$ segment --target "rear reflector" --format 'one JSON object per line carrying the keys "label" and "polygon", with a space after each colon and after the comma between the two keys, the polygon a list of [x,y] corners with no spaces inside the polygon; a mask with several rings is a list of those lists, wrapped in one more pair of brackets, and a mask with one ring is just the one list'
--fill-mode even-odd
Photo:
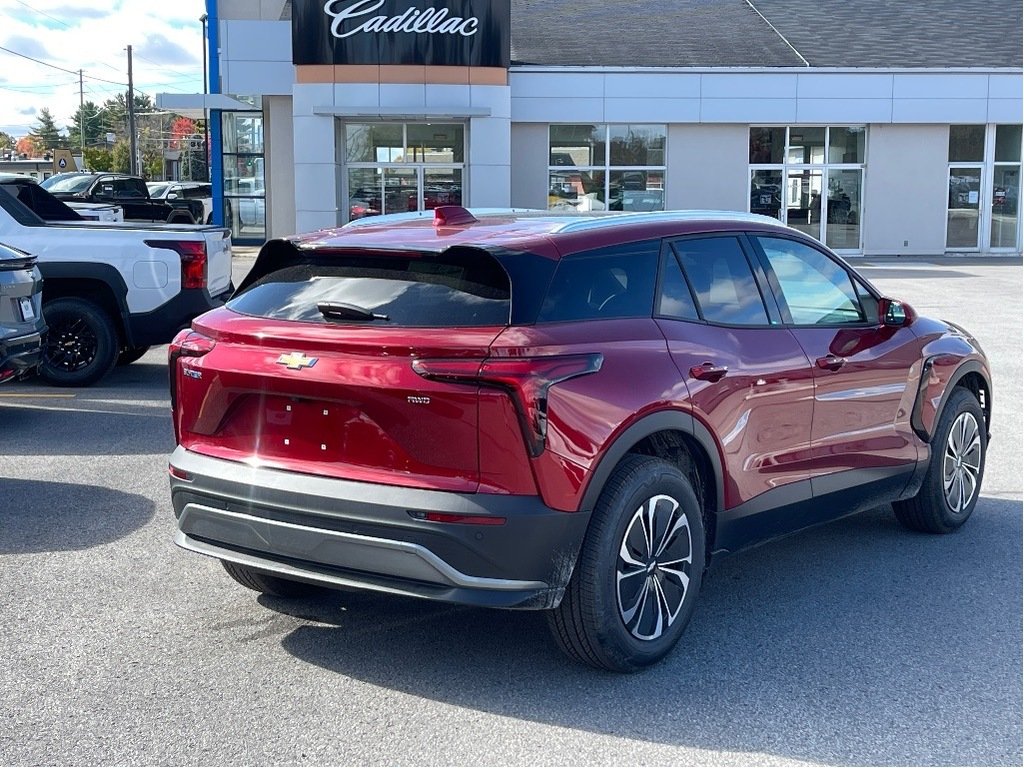
{"label": "rear reflector", "polygon": [[507,520],[503,517],[498,517],[478,515],[466,515],[432,512],[428,512],[416,510],[408,510],[409,515],[415,519],[441,523],[458,524],[489,525],[504,525]]}
{"label": "rear reflector", "polygon": [[190,474],[170,464],[168,468],[170,476],[186,482],[191,482],[193,478]]}

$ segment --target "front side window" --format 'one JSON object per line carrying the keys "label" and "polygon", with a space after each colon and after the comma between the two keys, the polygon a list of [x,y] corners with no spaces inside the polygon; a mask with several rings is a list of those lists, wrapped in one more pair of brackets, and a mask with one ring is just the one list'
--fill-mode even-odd
{"label": "front side window", "polygon": [[667,126],[640,124],[584,124],[580,125],[551,125],[549,129],[549,173],[548,208],[552,210],[579,211],[664,211]]}
{"label": "front side window", "polygon": [[832,325],[864,323],[865,316],[850,276],[840,265],[819,251],[804,244],[787,239],[768,237],[756,237],[778,281],[782,296],[789,310],[792,322],[798,325]]}
{"label": "front side window", "polygon": [[747,326],[762,326],[770,324],[767,313],[750,265],[738,240],[733,236],[675,241],[672,246],[693,290],[701,316],[710,323]]}

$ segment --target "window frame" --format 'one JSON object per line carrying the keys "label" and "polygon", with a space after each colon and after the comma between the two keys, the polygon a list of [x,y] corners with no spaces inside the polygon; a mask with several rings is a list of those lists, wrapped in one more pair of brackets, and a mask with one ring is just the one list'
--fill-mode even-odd
{"label": "window frame", "polygon": [[[590,174],[603,173],[604,177],[602,187],[604,210],[609,212],[611,179],[612,173],[631,172],[660,172],[662,180],[662,211],[668,210],[666,197],[669,160],[669,124],[650,122],[556,122],[547,124],[547,171],[545,196],[548,200],[546,210],[558,211],[550,207],[552,173],[571,171],[577,171]],[[644,126],[664,128],[664,163],[647,165],[611,165],[611,130],[612,126]],[[604,152],[603,164],[577,165],[551,165],[552,145],[552,128],[563,126],[579,126],[588,125],[602,128]]]}
{"label": "window frame", "polygon": [[[763,231],[747,231],[745,236],[765,273],[767,282],[782,315],[782,327],[796,329],[830,328],[841,329],[873,328],[879,326],[878,318],[872,314],[864,304],[861,292],[868,294],[876,303],[882,298],[881,294],[867,281],[859,275],[839,257],[820,243],[787,233]],[[839,267],[848,277],[865,319],[858,323],[803,324],[794,322],[790,308],[772,265],[759,241],[761,237],[792,241],[803,245],[819,253]]]}

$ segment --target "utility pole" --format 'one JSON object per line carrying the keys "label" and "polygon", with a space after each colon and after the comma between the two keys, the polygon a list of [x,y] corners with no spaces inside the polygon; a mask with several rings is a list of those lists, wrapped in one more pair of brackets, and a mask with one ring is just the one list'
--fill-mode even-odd
{"label": "utility pole", "polygon": [[84,107],[83,71],[83,70],[79,68],[80,103],[79,117],[80,125],[80,144],[84,160],[84,124],[85,120]]}
{"label": "utility pole", "polygon": [[206,181],[212,181],[210,165],[209,148],[209,111],[206,105],[206,96],[209,91],[209,83],[207,71],[207,26],[208,16],[204,13],[199,19],[202,25],[203,31],[203,71],[204,105],[204,160]]}
{"label": "utility pole", "polygon": [[132,46],[128,44],[127,49],[128,73],[128,90],[127,105],[129,125],[130,157],[130,171],[132,175],[138,175],[138,148],[136,130],[132,65]]}

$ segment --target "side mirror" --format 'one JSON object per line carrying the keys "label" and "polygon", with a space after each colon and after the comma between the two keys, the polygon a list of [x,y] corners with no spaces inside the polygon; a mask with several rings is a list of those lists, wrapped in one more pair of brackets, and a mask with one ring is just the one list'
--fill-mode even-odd
{"label": "side mirror", "polygon": [[909,326],[916,318],[916,314],[909,304],[896,300],[888,298],[884,298],[879,301],[879,320],[882,325],[890,327],[902,327]]}
{"label": "side mirror", "polygon": [[167,194],[166,199],[171,200],[178,199],[178,194],[174,192],[172,192]]}

